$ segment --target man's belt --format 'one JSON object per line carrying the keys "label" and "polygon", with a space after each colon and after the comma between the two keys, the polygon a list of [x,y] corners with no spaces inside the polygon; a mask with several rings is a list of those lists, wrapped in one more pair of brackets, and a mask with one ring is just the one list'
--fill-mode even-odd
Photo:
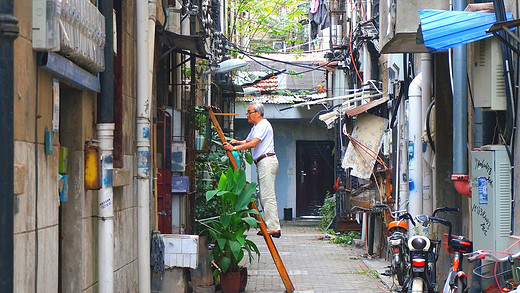
{"label": "man's belt", "polygon": [[274,153],[268,153],[264,154],[260,156],[256,159],[254,161],[255,164],[258,164],[258,162],[267,157],[273,156],[276,154]]}

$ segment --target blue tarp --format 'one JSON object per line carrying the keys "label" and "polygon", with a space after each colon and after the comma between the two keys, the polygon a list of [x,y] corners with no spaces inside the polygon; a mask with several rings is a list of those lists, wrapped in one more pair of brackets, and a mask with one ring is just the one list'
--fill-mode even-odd
{"label": "blue tarp", "polygon": [[[492,36],[492,33],[485,33],[496,21],[495,13],[456,11],[436,10],[428,9],[419,11],[422,34],[425,45],[430,52],[435,52],[445,50],[457,46],[480,40]],[[512,13],[507,13],[507,20],[512,20]]]}

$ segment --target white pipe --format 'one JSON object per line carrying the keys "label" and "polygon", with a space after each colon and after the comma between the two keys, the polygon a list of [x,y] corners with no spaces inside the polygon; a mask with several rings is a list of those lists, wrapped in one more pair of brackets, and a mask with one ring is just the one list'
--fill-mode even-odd
{"label": "white pipe", "polygon": [[422,84],[422,115],[423,119],[422,128],[423,145],[427,147],[422,147],[423,165],[422,173],[423,179],[423,208],[422,213],[429,215],[433,214],[432,171],[431,163],[432,155],[432,151],[426,136],[426,118],[427,109],[431,101],[432,68],[431,57],[430,53],[423,53],[421,56]]}
{"label": "white pipe", "polygon": [[419,73],[412,81],[409,87],[409,131],[408,135],[409,141],[409,167],[409,199],[408,212],[413,216],[415,216],[422,213],[422,138],[422,107],[421,99],[422,73]]}
{"label": "white pipe", "polygon": [[138,213],[138,255],[139,289],[139,293],[149,293],[151,289],[150,256],[150,214],[149,209],[150,195],[149,191],[150,185],[150,111],[151,103],[149,93],[149,79],[148,72],[149,64],[148,45],[149,41],[148,18],[149,16],[147,0],[137,0],[136,5],[137,41],[137,142],[136,146],[137,150],[137,179]]}
{"label": "white pipe", "polygon": [[113,234],[114,236],[113,184],[113,143],[115,123],[101,123],[97,125],[97,135],[101,149],[102,167],[102,187],[98,192],[98,275],[99,283],[98,287],[100,293],[107,293],[114,292],[114,241]]}
{"label": "white pipe", "polygon": [[399,151],[398,155],[399,167],[398,179],[399,191],[398,205],[397,210],[407,209],[409,196],[408,168],[408,124],[406,120],[407,114],[406,116],[407,103],[402,96],[401,104],[398,110],[398,139]]}

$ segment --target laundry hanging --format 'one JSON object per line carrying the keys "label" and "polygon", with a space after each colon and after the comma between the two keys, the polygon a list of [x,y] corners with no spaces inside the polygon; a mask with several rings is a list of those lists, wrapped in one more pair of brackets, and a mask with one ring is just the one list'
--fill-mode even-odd
{"label": "laundry hanging", "polygon": [[[328,14],[328,8],[326,2],[326,0],[310,0],[310,4],[309,16],[311,27],[311,39],[315,39],[321,29],[322,30],[328,28],[330,24]],[[316,3],[320,2],[319,3],[316,9]],[[313,11],[317,11],[314,14]]]}

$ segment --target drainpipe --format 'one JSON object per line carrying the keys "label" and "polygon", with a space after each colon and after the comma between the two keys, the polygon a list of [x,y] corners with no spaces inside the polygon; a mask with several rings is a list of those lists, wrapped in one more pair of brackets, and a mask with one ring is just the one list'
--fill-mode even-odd
{"label": "drainpipe", "polygon": [[150,194],[150,111],[151,103],[149,93],[149,64],[148,46],[149,42],[148,27],[148,0],[137,0],[136,5],[137,39],[137,123],[137,186],[138,208],[138,260],[139,282],[139,292],[144,293],[149,293],[151,289],[150,254],[150,214],[149,210]]}
{"label": "drainpipe", "polygon": [[14,187],[14,124],[13,120],[14,102],[14,41],[17,37],[19,32],[18,21],[14,16],[14,0],[2,0],[0,3],[0,65],[0,76],[2,76],[2,82],[0,82],[0,135],[5,143],[0,144],[0,167],[0,189],[2,193],[0,197],[0,237],[0,282],[0,288],[6,292],[13,292],[14,260],[13,252],[14,248],[13,230],[14,216],[13,209]]}
{"label": "drainpipe", "polygon": [[424,122],[422,125],[422,146],[423,166],[422,173],[423,180],[422,184],[423,198],[423,208],[422,213],[430,216],[433,212],[432,183],[432,169],[431,164],[432,152],[431,148],[427,142],[427,139],[425,135],[426,129],[427,110],[431,100],[432,69],[431,56],[428,52],[421,55],[422,83],[422,115]]}
{"label": "drainpipe", "polygon": [[403,93],[401,104],[398,110],[398,145],[399,152],[398,156],[399,167],[398,180],[397,180],[399,188],[398,195],[398,203],[397,210],[407,209],[409,194],[408,169],[408,147],[407,143],[408,139],[408,124],[406,120],[406,106],[407,104],[404,100],[404,95]]}
{"label": "drainpipe", "polygon": [[[466,45],[460,45],[453,48],[453,173],[451,178],[457,191],[463,195],[471,196],[471,184],[469,180],[467,156],[467,140],[468,142],[467,131],[468,116],[467,109],[468,105],[467,86],[467,56]],[[464,10],[467,4],[465,0],[454,0],[454,10],[459,11]]]}
{"label": "drainpipe", "polygon": [[419,73],[412,81],[409,87],[409,121],[408,125],[409,129],[408,137],[409,141],[408,150],[409,198],[408,212],[413,216],[417,215],[422,213],[423,188],[422,168],[423,170],[422,147],[422,105],[421,101],[422,97],[422,73]]}
{"label": "drainpipe", "polygon": [[[101,92],[97,101],[97,135],[101,149],[102,167],[102,187],[98,192],[98,269],[99,293],[105,293],[114,292],[114,237],[113,182],[113,143],[115,126],[114,119],[114,86],[113,53],[113,34],[107,33],[104,51],[105,65],[105,71],[100,74]],[[113,0],[102,0],[99,5],[100,12],[105,16],[105,28],[110,32],[113,26]]]}

